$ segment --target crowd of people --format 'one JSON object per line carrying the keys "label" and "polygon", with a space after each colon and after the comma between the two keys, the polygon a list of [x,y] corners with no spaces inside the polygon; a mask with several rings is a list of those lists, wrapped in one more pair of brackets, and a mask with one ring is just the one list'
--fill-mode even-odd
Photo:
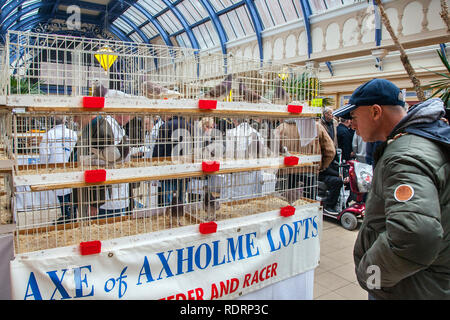
{"label": "crowd of people", "polygon": [[[351,119],[355,135],[359,135],[366,144],[366,158],[373,162],[374,171],[371,188],[366,201],[365,215],[357,237],[353,252],[356,276],[360,286],[368,292],[369,300],[400,299],[449,299],[450,295],[450,186],[449,182],[450,162],[450,129],[443,101],[438,98],[431,98],[406,109],[403,93],[396,85],[385,79],[373,79],[358,87],[353,93],[348,104],[335,111],[333,115],[346,119]],[[374,144],[378,144],[373,154]]]}
{"label": "crowd of people", "polygon": [[319,174],[319,181],[322,181],[327,187],[327,197],[323,200],[324,210],[328,213],[334,215],[339,214],[338,201],[342,187],[349,188],[348,179],[348,172],[347,168],[344,164],[350,160],[356,160],[356,161],[372,165],[373,161],[373,153],[377,145],[381,142],[366,142],[356,133],[352,126],[352,120],[333,116],[333,109],[329,107],[325,107],[319,124],[324,128],[327,134],[332,141],[335,150],[333,159],[328,167],[322,169]]}
{"label": "crowd of people", "polygon": [[[97,165],[108,165],[128,160],[133,156],[156,158],[173,156],[174,141],[179,142],[187,137],[174,132],[180,129],[189,132],[209,132],[216,130],[222,149],[212,148],[207,152],[223,150],[211,156],[227,156],[230,150],[237,151],[241,144],[248,149],[243,154],[248,156],[252,145],[258,154],[267,154],[267,148],[277,148],[281,153],[290,154],[311,148],[322,155],[318,179],[327,185],[329,195],[323,200],[324,210],[337,214],[336,205],[341,188],[346,182],[346,171],[339,170],[342,163],[353,159],[372,165],[374,169],[373,183],[367,198],[365,215],[354,249],[355,269],[360,285],[369,292],[369,299],[422,298],[448,298],[450,279],[449,228],[449,165],[450,127],[444,118],[445,110],[441,99],[431,99],[407,109],[399,89],[392,82],[382,79],[374,79],[360,86],[352,95],[348,104],[333,112],[332,108],[324,108],[322,118],[308,122],[291,119],[268,122],[263,120],[204,118],[193,122],[176,115],[164,118],[139,119],[128,116],[90,116],[85,119],[74,117],[74,121],[80,125],[81,135],[75,133],[64,125],[64,119],[57,119],[56,126],[46,134],[41,145],[41,163],[51,163],[77,161]],[[78,214],[100,217],[123,214],[130,205],[130,184],[122,183],[115,186],[60,190],[57,195],[61,205],[61,217],[58,222],[75,218]],[[186,186],[177,179],[158,181],[158,203],[162,206],[183,204]],[[299,188],[305,172],[300,169],[289,172],[287,188]],[[382,277],[377,285],[369,284],[370,274],[367,270],[372,266],[378,267]],[[203,149],[215,139],[209,139]],[[130,141],[135,142],[130,149]],[[73,203],[70,209],[67,203]]]}
{"label": "crowd of people", "polygon": [[[55,126],[45,134],[39,148],[41,164],[69,162],[80,162],[84,167],[97,166],[113,166],[117,163],[129,162],[131,158],[171,158],[174,152],[181,157],[190,150],[173,150],[182,144],[184,139],[199,140],[198,136],[209,134],[209,138],[201,143],[199,157],[212,157],[216,155],[231,158],[246,158],[251,153],[268,155],[269,150],[277,149],[281,153],[299,153],[309,146],[309,151],[323,155],[318,178],[328,186],[328,197],[323,199],[324,209],[333,213],[337,212],[336,204],[346,175],[340,174],[339,163],[355,158],[362,162],[370,163],[369,146],[356,135],[351,127],[351,120],[339,119],[333,117],[331,108],[326,107],[320,121],[297,120],[237,119],[204,117],[193,121],[177,115],[170,116],[90,115],[75,115],[69,127],[66,118],[57,116]],[[61,223],[73,220],[77,215],[82,216],[107,217],[125,214],[135,203],[129,199],[134,185],[125,183],[115,185],[57,190],[57,198],[60,203],[61,216],[56,222]],[[185,196],[187,185],[179,179],[158,181],[158,205],[162,207],[179,205],[186,202]],[[288,184],[283,187],[289,189],[299,188],[305,178],[304,170],[299,169],[286,178]],[[73,123],[78,129],[79,133],[73,130]]]}
{"label": "crowd of people", "polygon": [[[205,117],[185,117],[178,115],[157,116],[153,115],[128,115],[116,114],[106,115],[78,114],[69,119],[62,119],[44,135],[39,148],[41,164],[64,163],[78,163],[82,168],[101,167],[113,168],[117,164],[141,158],[147,161],[163,161],[167,159],[184,162],[185,160],[222,158],[229,159],[245,159],[269,157],[273,154],[297,153],[308,149],[309,153],[321,154],[316,137],[326,135],[325,131],[313,118],[294,121],[275,119],[264,119]],[[137,183],[120,183],[106,186],[92,186],[80,188],[57,190],[57,198],[60,204],[61,215],[56,222],[61,223],[71,222],[78,217],[88,217],[99,218],[119,216],[131,212],[136,203],[133,199],[132,193]],[[179,179],[157,180],[157,207],[173,207],[180,211],[188,200],[186,196],[189,179]],[[277,183],[277,188],[297,189],[301,187],[300,178],[307,179],[303,169],[293,173],[292,177],[278,177],[278,180],[286,180],[286,184]],[[244,179],[245,173],[234,173],[234,180],[246,185],[257,184],[258,181],[248,181]],[[322,149],[327,155],[322,163],[331,161],[335,151],[322,145]]]}

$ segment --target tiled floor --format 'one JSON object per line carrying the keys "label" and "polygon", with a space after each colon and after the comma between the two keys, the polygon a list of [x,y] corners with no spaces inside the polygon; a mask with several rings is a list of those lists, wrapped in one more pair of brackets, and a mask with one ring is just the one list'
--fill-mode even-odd
{"label": "tiled floor", "polygon": [[343,228],[338,222],[324,218],[322,238],[321,239],[321,256],[320,265],[315,269],[314,300],[367,300],[368,296],[366,291],[361,288],[358,283],[354,272],[353,251],[354,244],[358,233],[359,225],[356,230],[350,231]]}

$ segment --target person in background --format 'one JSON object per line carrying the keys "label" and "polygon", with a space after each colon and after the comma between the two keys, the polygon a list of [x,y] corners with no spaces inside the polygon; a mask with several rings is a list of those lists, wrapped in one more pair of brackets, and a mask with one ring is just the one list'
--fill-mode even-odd
{"label": "person in background", "polygon": [[[307,137],[301,136],[297,121],[292,119],[289,119],[282,122],[276,129],[276,136],[278,136],[280,140],[280,151],[281,153],[285,152],[297,154],[302,152],[310,154],[322,154],[319,170],[321,173],[329,167],[335,156],[336,151],[332,140],[329,136],[325,129],[319,122],[312,119],[304,120],[307,121],[312,121],[311,125],[316,127],[314,128],[314,132]],[[291,170],[287,173],[285,178],[287,183],[284,189],[294,190],[302,186],[302,182],[307,182],[306,185],[313,185],[318,182],[311,180],[313,179],[305,168],[296,168]],[[317,196],[309,190],[305,190],[305,196],[315,200]],[[327,187],[333,188],[333,186],[327,184]],[[310,139],[305,141],[305,137]],[[305,123],[300,124],[305,125]]]}
{"label": "person in background", "polygon": [[339,210],[336,207],[338,202],[341,189],[343,185],[343,180],[339,173],[339,167],[338,154],[336,151],[337,147],[337,121],[333,118],[332,109],[328,107],[326,107],[323,112],[323,116],[321,119],[319,126],[323,127],[332,141],[335,148],[334,158],[330,162],[328,166],[322,168],[318,176],[318,180],[326,184],[328,192],[328,196],[322,201],[324,206],[323,210],[328,213],[333,215],[337,215]]}
{"label": "person in background", "polygon": [[354,130],[351,127],[351,120],[341,118],[338,126],[337,127],[337,136],[338,146],[342,151],[342,160],[348,161],[352,159],[354,155],[352,152],[352,143],[354,134]]}
{"label": "person in background", "polygon": [[358,162],[367,163],[367,153],[366,148],[367,150],[367,143],[362,140],[363,139],[359,136],[360,135],[354,134],[352,142],[352,151],[355,157]]}
{"label": "person in background", "polygon": [[[82,114],[74,117],[74,121],[78,124],[81,130],[81,135],[70,156],[69,161],[77,162],[83,167],[99,166],[106,167],[113,167],[117,164],[126,162],[130,160],[130,149],[127,136],[123,127],[130,119],[130,115],[102,115]],[[75,189],[73,192],[74,204],[76,203],[78,212],[83,216],[88,216],[96,218],[100,218],[118,216],[123,214],[129,206],[129,183],[118,184],[105,186],[93,186]]]}
{"label": "person in background", "polygon": [[450,126],[440,119],[445,115],[443,100],[434,98],[415,105],[406,112],[402,93],[396,85],[386,79],[373,79],[357,88],[353,93],[348,104],[334,112],[335,116],[352,118],[352,126],[365,142],[383,141],[374,152],[374,169],[372,185],[367,198],[365,215],[356,240],[353,253],[357,279],[362,288],[369,292],[369,299],[450,299],[450,178]]}
{"label": "person in background", "polygon": [[[191,143],[192,127],[188,120],[180,116],[168,116],[159,128],[156,141],[153,150],[152,158],[157,158],[159,162],[165,159],[170,159],[174,163],[178,161],[184,162],[186,159],[189,163],[192,153],[189,148]],[[167,207],[171,206],[172,215],[177,217],[184,215],[185,192],[186,192],[188,183],[187,179],[170,179],[166,180],[161,180],[158,187],[158,204],[162,207]]]}
{"label": "person in background", "polygon": [[338,149],[337,134],[337,129],[338,123],[336,119],[334,119],[333,114],[333,110],[329,107],[325,107],[323,111],[323,115],[321,118],[321,124],[323,125],[331,139],[332,139],[336,149],[337,147]]}
{"label": "person in background", "polygon": [[[71,152],[77,141],[77,133],[66,126],[65,116],[55,116],[55,126],[44,135],[39,146],[40,164],[47,164],[64,163],[68,162]],[[61,213],[61,217],[56,220],[57,223],[61,223],[67,221],[71,218],[72,202],[72,189],[68,188],[66,189],[57,189],[55,192],[60,204]]]}
{"label": "person in background", "polygon": [[367,142],[366,145],[366,163],[372,165],[374,164],[374,154],[378,146],[382,144],[383,141],[377,141],[373,142]]}

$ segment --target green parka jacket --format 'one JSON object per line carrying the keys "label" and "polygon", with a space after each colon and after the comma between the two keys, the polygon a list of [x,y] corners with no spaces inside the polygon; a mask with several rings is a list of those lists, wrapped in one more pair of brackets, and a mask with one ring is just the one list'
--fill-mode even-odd
{"label": "green parka jacket", "polygon": [[[354,260],[358,283],[376,299],[450,299],[450,160],[449,147],[414,133],[404,129],[394,131],[389,140],[376,151],[382,150],[378,157],[374,171],[372,186],[366,202],[366,212],[354,248]],[[447,143],[450,138],[448,125],[440,124],[441,130],[439,134],[444,135]]]}

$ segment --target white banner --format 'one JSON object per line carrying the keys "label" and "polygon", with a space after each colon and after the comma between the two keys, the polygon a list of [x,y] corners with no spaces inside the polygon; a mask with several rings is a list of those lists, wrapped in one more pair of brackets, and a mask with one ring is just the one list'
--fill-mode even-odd
{"label": "white banner", "polygon": [[318,265],[320,254],[319,233],[321,229],[321,214],[317,203],[296,208],[295,215],[288,217],[281,217],[278,210],[242,218],[219,221],[216,233],[203,235],[198,232],[198,225],[185,227],[118,239],[103,241],[101,253],[81,257],[78,246],[51,249],[43,251],[17,255],[15,260],[11,262],[12,299],[162,299],[171,300],[194,299],[231,299],[312,269]]}

